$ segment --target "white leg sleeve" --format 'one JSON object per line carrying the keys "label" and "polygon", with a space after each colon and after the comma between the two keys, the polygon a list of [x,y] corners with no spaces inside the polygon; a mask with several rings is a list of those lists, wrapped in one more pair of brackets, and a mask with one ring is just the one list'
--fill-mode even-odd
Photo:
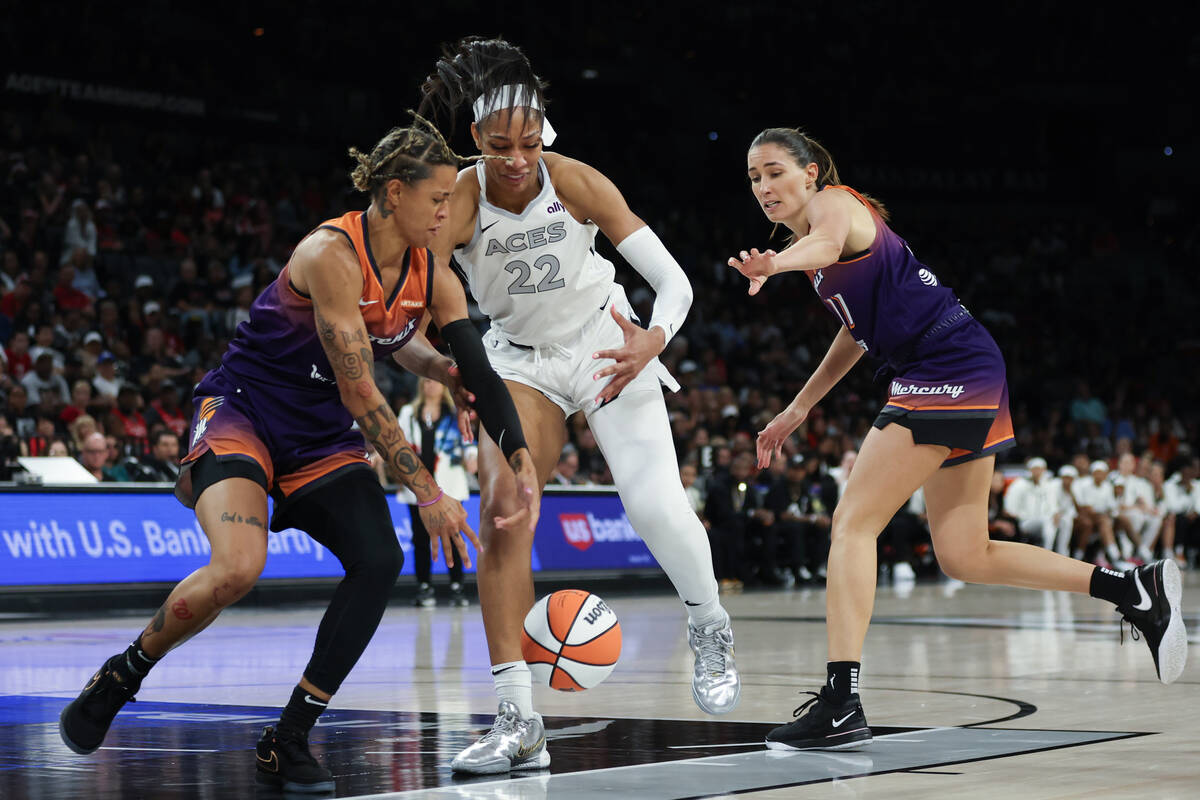
{"label": "white leg sleeve", "polygon": [[705,529],[689,503],[681,482],[670,426],[661,390],[656,387],[651,391],[625,391],[616,399],[588,416],[589,425],[610,469],[629,520],[673,584],[694,620],[698,617],[692,610],[702,608],[719,610],[717,583],[714,576],[710,546]]}

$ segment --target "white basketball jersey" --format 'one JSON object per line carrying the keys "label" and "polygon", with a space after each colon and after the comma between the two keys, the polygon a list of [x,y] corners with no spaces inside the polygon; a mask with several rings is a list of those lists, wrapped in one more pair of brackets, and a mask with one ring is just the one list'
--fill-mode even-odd
{"label": "white basketball jersey", "polygon": [[594,223],[581,224],[574,219],[557,197],[544,161],[539,160],[538,168],[542,186],[539,195],[518,215],[489,204],[486,194],[486,173],[482,160],[475,165],[481,190],[475,231],[471,241],[454,252],[468,280],[470,291],[499,334],[513,343],[534,346],[562,341],[605,305],[611,292],[615,274],[613,265],[594,250],[594,241],[598,228]]}

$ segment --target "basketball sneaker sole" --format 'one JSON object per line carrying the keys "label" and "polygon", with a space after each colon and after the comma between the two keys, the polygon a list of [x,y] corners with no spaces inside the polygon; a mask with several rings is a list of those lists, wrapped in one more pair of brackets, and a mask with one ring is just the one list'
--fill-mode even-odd
{"label": "basketball sneaker sole", "polygon": [[1170,608],[1170,620],[1158,647],[1159,680],[1164,684],[1170,684],[1180,677],[1186,665],[1188,646],[1186,630],[1182,614],[1182,577],[1178,566],[1172,559],[1164,560],[1162,574],[1164,597]]}

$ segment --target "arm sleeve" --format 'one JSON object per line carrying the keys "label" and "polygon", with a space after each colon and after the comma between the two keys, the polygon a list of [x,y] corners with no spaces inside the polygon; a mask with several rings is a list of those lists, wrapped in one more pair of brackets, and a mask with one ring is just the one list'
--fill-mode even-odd
{"label": "arm sleeve", "polygon": [[683,324],[692,302],[693,292],[689,280],[681,267],[650,228],[646,226],[635,231],[616,246],[621,256],[642,275],[656,293],[651,320],[648,327],[662,327],[667,343]]}
{"label": "arm sleeve", "polygon": [[465,318],[452,322],[441,328],[441,335],[452,351],[466,386],[477,397],[476,410],[485,430],[496,441],[507,459],[516,451],[526,446],[518,414],[507,388],[488,362],[479,334],[470,321]]}

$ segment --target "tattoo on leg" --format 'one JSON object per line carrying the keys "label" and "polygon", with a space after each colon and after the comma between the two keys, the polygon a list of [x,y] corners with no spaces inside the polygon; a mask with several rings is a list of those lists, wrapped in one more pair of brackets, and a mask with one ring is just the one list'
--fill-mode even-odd
{"label": "tattoo on leg", "polygon": [[186,620],[193,618],[194,615],[188,607],[185,599],[181,598],[174,603],[171,607],[174,615],[177,619]]}
{"label": "tattoo on leg", "polygon": [[165,604],[159,608],[151,622],[150,627],[150,633],[156,633],[161,632],[165,624],[166,604]]}

